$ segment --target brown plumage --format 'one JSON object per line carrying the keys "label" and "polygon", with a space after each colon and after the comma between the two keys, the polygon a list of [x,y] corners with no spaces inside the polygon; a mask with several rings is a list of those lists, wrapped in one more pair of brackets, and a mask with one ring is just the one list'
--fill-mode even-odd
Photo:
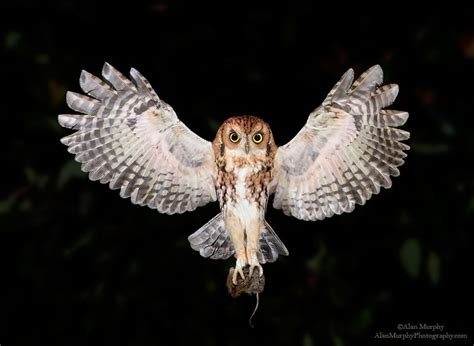
{"label": "brown plumage", "polygon": [[227,119],[220,127],[212,144],[193,133],[177,116],[172,107],[159,98],[147,80],[135,68],[130,71],[131,81],[110,65],[105,63],[102,73],[105,82],[85,71],[81,72],[80,85],[86,95],[68,92],[66,100],[70,108],[80,113],[58,115],[60,125],[77,131],[61,139],[92,180],[98,180],[114,189],[120,189],[120,197],[131,199],[132,203],[156,209],[160,212],[170,214],[191,211],[212,201],[219,200],[221,212],[188,238],[192,248],[200,252],[202,256],[214,259],[226,259],[233,255],[238,259],[232,279],[235,285],[238,274],[243,275],[243,268],[248,265],[250,276],[256,267],[262,275],[262,264],[275,261],[279,255],[288,255],[288,251],[265,219],[265,214],[269,195],[274,193],[273,206],[298,219],[315,221],[353,210],[357,204],[362,205],[382,188],[391,188],[391,177],[399,175],[398,167],[403,164],[409,147],[401,142],[409,138],[409,133],[396,128],[406,123],[408,112],[384,109],[393,103],[398,93],[398,86],[394,84],[381,86],[383,74],[379,65],[372,66],[353,83],[353,69],[347,71],[329,93],[323,103],[311,113],[301,131],[287,144],[277,148],[269,124],[254,116],[240,116]]}
{"label": "brown plumage", "polygon": [[[268,124],[261,119],[254,116],[235,116],[226,120],[220,127],[213,142],[213,147],[218,173],[216,187],[225,189],[229,191],[229,198],[235,198],[235,189],[236,175],[233,168],[239,168],[249,164],[253,166],[258,165],[262,168],[247,177],[247,185],[249,189],[247,196],[249,199],[260,200],[259,196],[267,189],[260,188],[270,182],[276,148],[271,130]],[[232,155],[231,161],[226,160],[226,154],[242,145],[246,140],[251,147],[251,151],[252,155]],[[244,138],[237,143],[230,142],[229,135],[231,131],[236,132],[241,132]],[[250,140],[250,136],[255,133],[260,133],[264,136],[261,143],[255,143]],[[228,199],[220,199],[221,206],[225,204]],[[256,148],[258,151],[258,155],[253,155]]]}

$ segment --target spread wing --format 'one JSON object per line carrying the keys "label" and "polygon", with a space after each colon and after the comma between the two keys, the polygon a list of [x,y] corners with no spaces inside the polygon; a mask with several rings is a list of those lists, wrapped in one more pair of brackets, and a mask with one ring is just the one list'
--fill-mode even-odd
{"label": "spread wing", "polygon": [[304,220],[319,220],[353,210],[356,204],[363,205],[374,194],[378,194],[381,186],[389,189],[392,183],[390,177],[399,175],[398,167],[404,163],[408,146],[400,142],[409,138],[409,132],[395,128],[404,124],[409,116],[407,112],[383,109],[393,103],[398,93],[398,85],[391,84],[380,87],[383,77],[382,69],[377,64],[365,72],[353,83],[353,69],[348,70],[330,92],[320,107],[313,111],[301,131],[288,143],[277,150],[275,159],[274,178],[272,182],[272,188],[275,193],[273,207],[282,209],[285,214]]}
{"label": "spread wing", "polygon": [[120,197],[131,198],[132,203],[155,208],[160,212],[170,214],[190,211],[217,199],[214,184],[214,159],[211,143],[197,136],[180,121],[172,108],[158,97],[147,80],[136,70],[132,68],[130,72],[133,83],[106,62],[101,73],[106,82],[83,70],[80,77],[80,86],[87,96],[71,92],[67,92],[67,103],[70,108],[83,114],[59,115],[58,120],[61,126],[78,131],[60,140],[67,146],[69,152],[75,154],[75,159],[82,164],[82,170],[89,173],[90,180],[98,180],[102,183],[109,183],[110,189],[120,189]]}

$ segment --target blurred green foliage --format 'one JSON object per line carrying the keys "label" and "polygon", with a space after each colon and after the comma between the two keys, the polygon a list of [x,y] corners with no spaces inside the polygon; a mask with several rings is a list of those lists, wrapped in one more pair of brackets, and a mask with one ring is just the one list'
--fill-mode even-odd
{"label": "blurred green foliage", "polygon": [[[122,6],[116,2],[70,1],[38,2],[27,0],[14,5],[1,5],[0,44],[4,152],[0,200],[0,252],[3,256],[0,304],[0,344],[85,344],[98,341],[104,344],[303,345],[362,345],[373,344],[376,331],[395,331],[398,322],[442,323],[448,332],[469,333],[472,326],[471,243],[474,209],[474,177],[469,166],[474,156],[472,81],[474,74],[474,12],[458,10],[458,14],[366,14],[349,11],[323,12],[310,0],[269,7],[234,5],[233,10],[181,1],[148,1]],[[138,68],[191,129],[210,140],[221,122],[230,115],[252,113],[269,121],[279,146],[292,138],[306,121],[306,117],[321,101],[346,68],[354,67],[357,73],[378,62],[384,68],[386,81],[399,83],[401,92],[394,108],[411,111],[406,128],[412,133],[410,154],[391,190],[385,191],[352,213],[312,224],[291,219],[270,208],[267,218],[289,249],[291,255],[265,267],[267,283],[252,330],[246,324],[255,300],[248,296],[233,300],[226,293],[225,280],[231,262],[205,260],[189,248],[186,237],[218,212],[217,205],[207,206],[194,213],[170,217],[132,204],[104,186],[89,181],[58,140],[68,133],[57,125],[56,115],[69,112],[65,104],[65,90],[79,91],[78,78],[81,68],[97,74],[105,60],[124,72],[132,66]]]}
{"label": "blurred green foliage", "polygon": [[419,242],[415,239],[407,239],[401,247],[400,252],[400,259],[403,266],[405,270],[410,277],[414,278],[418,277],[420,273],[421,259],[421,251]]}

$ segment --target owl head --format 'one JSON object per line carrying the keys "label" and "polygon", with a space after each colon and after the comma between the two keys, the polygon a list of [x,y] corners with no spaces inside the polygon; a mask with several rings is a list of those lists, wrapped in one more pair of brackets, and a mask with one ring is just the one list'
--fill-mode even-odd
{"label": "owl head", "polygon": [[271,129],[267,123],[258,117],[250,116],[236,116],[228,119],[221,125],[217,133],[214,143],[215,150],[221,155],[228,155],[238,157],[249,157],[267,155],[274,151],[275,146]]}

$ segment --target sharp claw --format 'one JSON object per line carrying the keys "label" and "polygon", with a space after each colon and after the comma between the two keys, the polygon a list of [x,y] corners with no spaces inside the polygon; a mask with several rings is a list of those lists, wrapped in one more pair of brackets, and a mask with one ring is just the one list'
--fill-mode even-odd
{"label": "sharp claw", "polygon": [[237,279],[239,274],[242,280],[246,279],[244,274],[243,269],[247,264],[247,262],[245,258],[241,256],[237,258],[236,265],[233,273],[232,282],[235,286],[238,284]]}
{"label": "sharp claw", "polygon": [[243,280],[245,278],[242,268],[239,268],[238,272],[240,275]]}
{"label": "sharp claw", "polygon": [[232,280],[233,285],[235,285],[236,287],[237,283],[237,275],[238,271],[234,269]]}
{"label": "sharp claw", "polygon": [[238,274],[243,279],[245,278],[242,267],[238,266],[235,267],[233,274],[232,283],[235,285],[237,285]]}
{"label": "sharp claw", "polygon": [[255,268],[258,268],[259,273],[259,277],[262,277],[263,273],[263,269],[261,265],[259,264],[253,264],[255,265],[251,265],[249,271],[249,276],[251,277]]}
{"label": "sharp claw", "polygon": [[258,258],[255,252],[252,253],[249,253],[248,256],[249,260],[248,263],[250,266],[249,271],[249,275],[251,278],[256,267],[259,271],[259,277],[262,277],[263,275],[263,269],[259,262]]}

